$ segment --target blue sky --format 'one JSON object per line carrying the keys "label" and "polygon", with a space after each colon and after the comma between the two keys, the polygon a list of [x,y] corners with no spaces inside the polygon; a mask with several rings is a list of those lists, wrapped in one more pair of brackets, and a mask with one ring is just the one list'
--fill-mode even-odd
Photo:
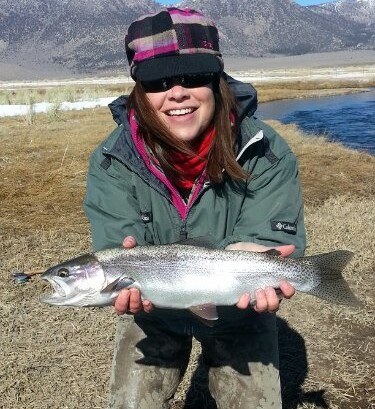
{"label": "blue sky", "polygon": [[[331,2],[334,0],[295,0],[298,4],[303,5],[321,4],[322,3]],[[160,3],[164,5],[173,4],[175,4],[179,1],[177,0],[156,0]],[[243,0],[245,1],[247,0]]]}

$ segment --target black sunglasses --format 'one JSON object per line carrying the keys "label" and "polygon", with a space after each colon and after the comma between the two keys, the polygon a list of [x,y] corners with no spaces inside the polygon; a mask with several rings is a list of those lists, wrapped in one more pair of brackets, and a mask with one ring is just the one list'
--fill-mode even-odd
{"label": "black sunglasses", "polygon": [[179,85],[185,88],[196,88],[205,86],[209,84],[213,81],[216,76],[214,73],[206,73],[202,74],[187,74],[178,76],[168,77],[150,81],[142,81],[141,83],[143,87],[146,92],[163,92],[168,90],[175,85]]}

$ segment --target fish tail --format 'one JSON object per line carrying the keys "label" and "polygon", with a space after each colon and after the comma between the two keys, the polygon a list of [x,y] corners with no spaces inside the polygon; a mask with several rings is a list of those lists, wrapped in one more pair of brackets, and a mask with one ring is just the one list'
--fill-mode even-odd
{"label": "fish tail", "polygon": [[351,306],[359,306],[360,302],[353,293],[344,279],[341,273],[352,258],[354,253],[344,250],[340,250],[332,252],[306,257],[304,257],[304,260],[316,267],[319,272],[321,282],[308,293],[330,302]]}

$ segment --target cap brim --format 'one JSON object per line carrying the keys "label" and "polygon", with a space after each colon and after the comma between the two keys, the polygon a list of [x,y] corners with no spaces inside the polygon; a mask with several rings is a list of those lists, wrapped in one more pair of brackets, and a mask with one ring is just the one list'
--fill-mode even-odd
{"label": "cap brim", "polygon": [[223,65],[220,57],[210,54],[181,54],[179,55],[165,56],[146,60],[135,64],[132,70],[132,76],[135,80],[146,81],[150,81],[158,79],[187,74],[214,73],[221,73],[223,70]]}

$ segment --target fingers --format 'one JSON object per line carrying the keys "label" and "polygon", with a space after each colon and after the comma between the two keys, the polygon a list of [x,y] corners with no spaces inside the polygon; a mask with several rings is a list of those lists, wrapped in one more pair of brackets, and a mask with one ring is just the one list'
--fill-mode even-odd
{"label": "fingers", "polygon": [[244,293],[240,298],[236,306],[241,309],[245,309],[248,308],[250,302],[250,298],[251,298],[249,293]]}
{"label": "fingers", "polygon": [[140,293],[138,289],[134,288],[125,289],[120,292],[114,304],[114,307],[117,314],[120,315],[127,313],[132,313],[134,314],[143,310],[146,312],[152,311],[153,307],[149,300],[144,300],[142,301]]}
{"label": "fingers", "polygon": [[283,298],[290,299],[295,293],[295,289],[291,284],[286,281],[283,281],[281,282],[279,287],[283,296]]}
{"label": "fingers", "polygon": [[[114,306],[116,313],[120,315],[127,313],[132,313],[134,314],[141,311],[150,312],[153,310],[153,304],[148,300],[142,300],[141,295],[138,289],[134,288],[124,289],[120,292],[115,301]],[[132,236],[126,236],[123,241],[123,247],[127,249],[134,248],[137,244],[136,239]]]}
{"label": "fingers", "polygon": [[295,245],[281,245],[283,246],[278,246],[273,248],[280,252],[280,256],[282,257],[286,257],[292,254],[295,250]]}
{"label": "fingers", "polygon": [[142,303],[143,303],[143,307],[144,311],[148,313],[152,311],[153,309],[153,304],[148,300],[143,300]]}
{"label": "fingers", "polygon": [[255,293],[255,300],[251,300],[251,296],[247,293],[242,295],[239,300],[236,306],[241,309],[245,309],[254,304],[254,310],[260,313],[267,312],[272,313],[276,313],[279,309],[281,299],[285,298],[290,299],[295,293],[295,288],[289,283],[285,281],[280,283],[280,289],[275,289],[272,287],[267,287],[264,289],[258,289]]}
{"label": "fingers", "polygon": [[132,248],[136,246],[138,244],[133,236],[126,236],[123,241],[123,247],[126,248]]}
{"label": "fingers", "polygon": [[243,251],[260,252],[264,252],[270,249],[270,247],[269,247],[255,243],[247,242],[236,242],[238,243],[233,243],[228,245],[225,249],[228,250],[239,250]]}
{"label": "fingers", "polygon": [[267,312],[274,313],[278,311],[279,307],[280,301],[278,297],[274,288],[270,287],[266,287],[264,290],[258,289],[255,294],[256,300],[256,304],[254,308],[258,313]]}

